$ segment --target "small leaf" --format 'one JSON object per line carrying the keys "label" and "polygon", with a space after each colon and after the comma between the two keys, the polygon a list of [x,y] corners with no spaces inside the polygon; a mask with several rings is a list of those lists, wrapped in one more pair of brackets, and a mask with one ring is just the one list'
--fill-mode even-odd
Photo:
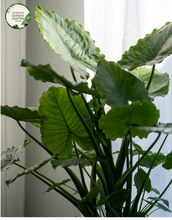
{"label": "small leaf", "polygon": [[144,39],[139,39],[137,44],[135,46],[131,46],[129,50],[125,52],[122,56],[122,59],[118,62],[122,67],[127,69],[132,70],[140,66],[146,65],[151,66],[152,66],[157,63],[161,63],[164,59],[172,53],[172,22],[167,22],[164,26],[159,29],[154,29],[152,33],[151,34],[147,34]]}
{"label": "small leaf", "polygon": [[96,87],[105,98],[107,102],[107,104],[111,106],[112,107],[116,107],[120,105],[128,105],[129,100],[130,101],[135,101],[139,100],[141,101],[144,99],[151,101],[151,99],[149,98],[147,90],[145,88],[144,83],[132,74],[131,73],[120,68],[118,64],[116,64],[113,62],[108,62],[105,60],[103,60],[99,62],[98,69],[96,75]]}
{"label": "small leaf", "polygon": [[96,197],[98,193],[98,189],[95,187],[93,187],[83,199],[82,201],[85,202],[92,199],[94,197],[95,198]]}
{"label": "small leaf", "polygon": [[[139,168],[138,172],[135,174],[134,179],[137,190],[140,191],[140,190],[145,179],[147,175],[147,173],[141,168]],[[151,190],[151,181],[149,177],[148,178],[143,188],[145,190],[148,192],[152,191]]]}
{"label": "small leaf", "polygon": [[164,164],[162,164],[162,167],[168,170],[171,169],[172,169],[172,150],[167,156]]}
{"label": "small leaf", "polygon": [[18,121],[22,121],[29,122],[37,124],[40,124],[40,120],[48,120],[48,117],[47,117],[43,115],[39,115],[37,108],[33,107],[24,108],[16,106],[12,107],[10,107],[6,105],[7,106],[1,106],[1,114],[14,119]]}
{"label": "small leaf", "polygon": [[19,155],[23,152],[23,150],[26,146],[26,145],[30,143],[30,141],[25,140],[23,145],[20,145],[16,147],[13,146],[12,148],[7,148],[7,150],[6,151],[2,151],[1,154],[1,170],[2,172],[8,169],[9,169],[9,168],[15,161],[19,161],[18,160]]}
{"label": "small leaf", "polygon": [[93,95],[94,96],[101,97],[100,93],[97,90],[88,88],[88,84],[85,82],[78,83],[74,82],[71,82],[63,76],[62,76],[53,70],[51,66],[49,64],[47,65],[42,65],[36,66],[23,59],[21,63],[21,66],[26,67],[28,67],[29,74],[34,77],[35,80],[40,80],[43,82],[47,82],[56,83],[66,87],[77,91],[80,92]]}
{"label": "small leaf", "polygon": [[168,200],[157,197],[149,197],[147,198],[155,201],[162,201],[169,209],[169,204]]}
{"label": "small leaf", "polygon": [[165,206],[163,204],[159,203],[153,204],[155,203],[145,200],[148,204],[158,207],[158,208],[163,210],[164,211],[171,212],[171,210],[170,210]]}
{"label": "small leaf", "polygon": [[67,180],[63,180],[62,182],[58,183],[55,184],[50,186],[44,193],[49,192],[58,186],[64,185],[68,182],[72,180],[68,179],[65,179]]}
{"label": "small leaf", "polygon": [[49,43],[51,48],[55,51],[55,53],[60,55],[72,68],[80,73],[83,78],[86,74],[85,67],[86,67],[96,72],[98,62],[100,58],[104,58],[104,55],[100,54],[99,48],[95,47],[94,41],[90,38],[90,34],[83,29],[83,27],[72,20],[60,18],[54,11],[49,11],[44,8],[40,6],[37,6],[35,12],[35,16],[37,24],[38,24],[40,33],[43,35],[45,41]]}
{"label": "small leaf", "polygon": [[50,158],[46,160],[45,160],[42,162],[38,164],[37,164],[34,166],[27,169],[22,172],[21,172],[15,176],[10,179],[6,181],[7,186],[13,182],[18,178],[24,175],[28,175],[30,173],[39,169],[45,165],[51,160],[58,155],[56,155],[56,154],[54,155]]}
{"label": "small leaf", "polygon": [[159,195],[160,195],[160,192],[156,189],[152,187],[151,190],[152,191]]}
{"label": "small leaf", "polygon": [[104,155],[100,157],[88,158],[70,158],[57,160],[53,160],[52,163],[53,168],[55,169],[59,166],[65,167],[78,165],[80,164],[84,164],[90,162],[94,163],[98,161],[100,161],[100,162],[109,160],[109,157],[108,157]]}
{"label": "small leaf", "polygon": [[[155,71],[149,88],[149,96],[153,99],[158,96],[163,96],[163,97],[168,94],[169,88],[169,84],[170,80],[168,75],[167,73],[163,74],[159,73],[156,69]],[[152,70],[152,68],[150,69],[144,66],[145,67],[139,67],[133,70],[132,73],[133,74],[143,82],[145,83],[145,88],[146,88],[150,78]]]}
{"label": "small leaf", "polygon": [[114,192],[107,198],[108,200],[111,204],[114,209],[120,207],[127,199],[130,193],[130,190],[126,189],[121,189],[118,191]]}
{"label": "small leaf", "polygon": [[[156,108],[154,104],[150,103],[146,100],[143,100],[143,102],[137,101],[128,106],[119,106],[115,108],[113,108],[106,114],[108,115],[102,115],[102,116],[99,121],[99,126],[104,132],[107,138],[109,138],[112,140],[116,140],[117,138],[121,138],[126,134],[129,129],[129,127],[135,127],[129,125],[136,124],[137,124],[139,129],[139,126],[144,126],[152,125],[152,126],[156,123],[157,123],[159,116],[159,112]],[[138,129],[132,129],[132,137],[139,136],[139,138],[148,137],[146,136],[150,133],[148,132],[141,132],[140,133]]]}

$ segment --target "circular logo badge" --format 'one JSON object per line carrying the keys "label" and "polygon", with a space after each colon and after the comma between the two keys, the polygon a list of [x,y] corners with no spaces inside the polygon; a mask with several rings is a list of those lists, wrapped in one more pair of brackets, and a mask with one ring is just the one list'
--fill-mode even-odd
{"label": "circular logo badge", "polygon": [[28,8],[24,5],[19,3],[16,3],[12,5],[6,10],[5,16],[7,24],[11,27],[15,29],[22,29],[28,25],[31,19],[31,14]]}

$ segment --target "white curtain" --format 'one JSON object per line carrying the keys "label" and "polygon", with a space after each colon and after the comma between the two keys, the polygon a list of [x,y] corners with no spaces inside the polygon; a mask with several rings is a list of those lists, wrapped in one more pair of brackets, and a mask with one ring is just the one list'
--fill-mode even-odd
{"label": "white curtain", "polygon": [[[135,45],[139,38],[144,38],[146,34],[151,33],[154,28],[158,29],[167,22],[172,20],[172,0],[84,0],[85,14],[85,29],[90,32],[92,39],[95,39],[96,44],[100,49],[103,54],[105,54],[107,60],[116,62],[121,59],[122,55],[131,45]],[[160,111],[160,117],[159,121],[165,123],[172,122],[172,83],[170,83],[169,94],[165,98],[159,97],[155,98],[155,104]],[[172,171],[167,171],[161,168],[160,165],[152,171],[151,175],[152,183],[152,187],[157,188],[161,193],[172,178]],[[163,63],[156,65],[156,68],[162,73],[167,72],[170,76],[170,82],[172,78],[172,55],[171,57],[166,58]],[[150,145],[157,134],[150,134],[148,140],[135,140],[145,149]],[[165,155],[172,150],[172,135],[170,135],[167,140],[162,151]],[[152,217],[172,217],[172,213],[159,210],[150,216]],[[164,196],[170,203],[170,208],[172,211],[172,185]],[[119,139],[114,144],[114,152],[118,149]],[[164,135],[159,143],[152,151],[156,151],[160,145],[164,137]],[[156,196],[153,192],[151,195]]]}

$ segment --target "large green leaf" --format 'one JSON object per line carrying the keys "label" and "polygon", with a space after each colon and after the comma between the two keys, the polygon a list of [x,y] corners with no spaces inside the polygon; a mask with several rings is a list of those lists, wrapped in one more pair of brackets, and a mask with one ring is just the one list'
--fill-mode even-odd
{"label": "large green leaf", "polygon": [[[136,173],[134,177],[135,185],[138,191],[140,191],[140,190],[145,179],[147,174],[146,173],[142,168],[139,168],[137,173]],[[151,186],[151,181],[149,177],[148,178],[143,188],[145,190],[148,192],[150,192],[152,187]]]}
{"label": "large green leaf", "polygon": [[[159,117],[159,112],[156,108],[154,104],[147,101],[148,100],[143,100],[143,102],[137,101],[128,106],[119,106],[115,108],[113,108],[106,114],[108,115],[102,115],[102,116],[99,121],[99,126],[104,132],[107,138],[109,138],[112,140],[116,140],[117,138],[121,138],[126,134],[129,129],[129,126],[133,124],[140,125],[137,127],[142,126],[153,126],[157,121]],[[147,136],[149,132],[143,131],[140,132],[138,129],[132,129],[132,135],[134,138],[137,134],[140,138],[147,137]]]}
{"label": "large green leaf", "polygon": [[43,115],[39,115],[37,108],[33,107],[24,108],[16,106],[12,107],[10,107],[6,105],[7,106],[1,106],[1,114],[14,119],[18,121],[30,122],[34,124],[39,124],[40,122],[40,120],[48,120],[48,117],[47,117]]}
{"label": "large green leaf", "polygon": [[7,150],[6,151],[2,151],[1,154],[1,170],[2,172],[8,169],[9,169],[9,168],[14,162],[20,160],[18,159],[19,155],[23,152],[23,150],[26,146],[26,145],[30,143],[30,141],[25,140],[23,144],[24,145],[20,145],[16,147],[13,146],[12,148],[7,148]]}
{"label": "large green leaf", "polygon": [[37,6],[35,12],[35,16],[37,24],[38,24],[40,33],[43,35],[45,41],[49,43],[51,48],[55,51],[55,53],[60,55],[64,60],[72,66],[74,70],[78,71],[83,77],[86,72],[84,66],[96,72],[98,60],[104,57],[100,52],[99,48],[95,47],[94,41],[90,37],[89,32],[86,32],[81,25],[72,20],[60,18],[54,11],[49,11],[44,8],[40,6]]}
{"label": "large green leaf", "polygon": [[[72,156],[72,140],[74,140],[80,147],[84,149],[89,150],[93,149],[92,143],[85,129],[73,107],[68,97],[67,93],[65,89],[61,87],[57,88],[53,86],[48,89],[48,91],[44,92],[40,99],[40,103],[39,110],[40,115],[45,115],[49,117],[49,121],[42,121],[40,130],[42,135],[42,141],[45,146],[55,154],[56,152],[59,158],[66,158]],[[90,116],[81,97],[79,96],[73,96],[73,101],[77,107],[80,113],[87,123],[91,130],[93,130],[92,123]]]}
{"label": "large green leaf", "polygon": [[88,88],[88,83],[86,82],[77,83],[75,82],[71,82],[63,76],[60,75],[52,69],[52,68],[49,64],[47,65],[40,65],[36,66],[23,59],[21,63],[21,66],[28,67],[29,74],[34,77],[35,80],[41,80],[42,82],[46,82],[57,83],[68,88],[84,93],[90,94],[99,97],[101,97],[100,93],[97,90]]}
{"label": "large green leaf", "polygon": [[[153,99],[157,96],[164,96],[168,94],[169,88],[169,81],[170,81],[169,77],[167,73],[163,74],[160,73],[156,70],[155,70],[151,84],[148,92],[150,97]],[[145,67],[139,67],[133,70],[132,73],[133,74],[138,78],[145,83],[145,86],[146,88],[149,81],[151,75],[152,69],[148,68],[144,66]]]}
{"label": "large green leaf", "polygon": [[168,170],[171,169],[172,169],[172,150],[167,156],[164,164],[162,164],[162,167]]}
{"label": "large green leaf", "polygon": [[139,39],[136,45],[135,46],[131,46],[129,50],[125,52],[122,56],[122,58],[118,63],[124,68],[129,69],[131,70],[136,68],[137,67],[145,65],[151,66],[157,63],[161,62],[168,56],[172,53],[172,22],[167,22],[164,26],[159,29],[154,29],[152,33],[151,34],[147,34],[144,39]]}
{"label": "large green leaf", "polygon": [[54,160],[52,161],[52,165],[54,169],[58,167],[59,166],[66,167],[73,166],[81,164],[84,164],[89,162],[94,163],[98,161],[101,161],[99,162],[110,160],[108,159],[110,158],[105,155],[104,155],[100,157],[88,158],[70,158],[58,160]]}
{"label": "large green leaf", "polygon": [[97,89],[102,93],[100,94],[104,95],[108,105],[112,106],[110,107],[115,107],[121,105],[128,105],[128,101],[135,101],[139,100],[141,101],[144,99],[150,101],[147,90],[145,88],[144,83],[132,74],[131,73],[120,68],[118,64],[116,64],[113,62],[107,62],[106,60],[102,60],[99,64],[96,76],[96,83]]}

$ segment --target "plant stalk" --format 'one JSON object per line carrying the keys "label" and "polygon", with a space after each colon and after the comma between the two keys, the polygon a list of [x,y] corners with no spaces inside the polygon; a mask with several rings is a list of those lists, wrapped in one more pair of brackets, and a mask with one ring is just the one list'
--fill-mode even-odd
{"label": "plant stalk", "polygon": [[152,70],[150,78],[146,88],[147,90],[148,91],[150,87],[153,77],[155,69],[155,63],[152,68]]}

